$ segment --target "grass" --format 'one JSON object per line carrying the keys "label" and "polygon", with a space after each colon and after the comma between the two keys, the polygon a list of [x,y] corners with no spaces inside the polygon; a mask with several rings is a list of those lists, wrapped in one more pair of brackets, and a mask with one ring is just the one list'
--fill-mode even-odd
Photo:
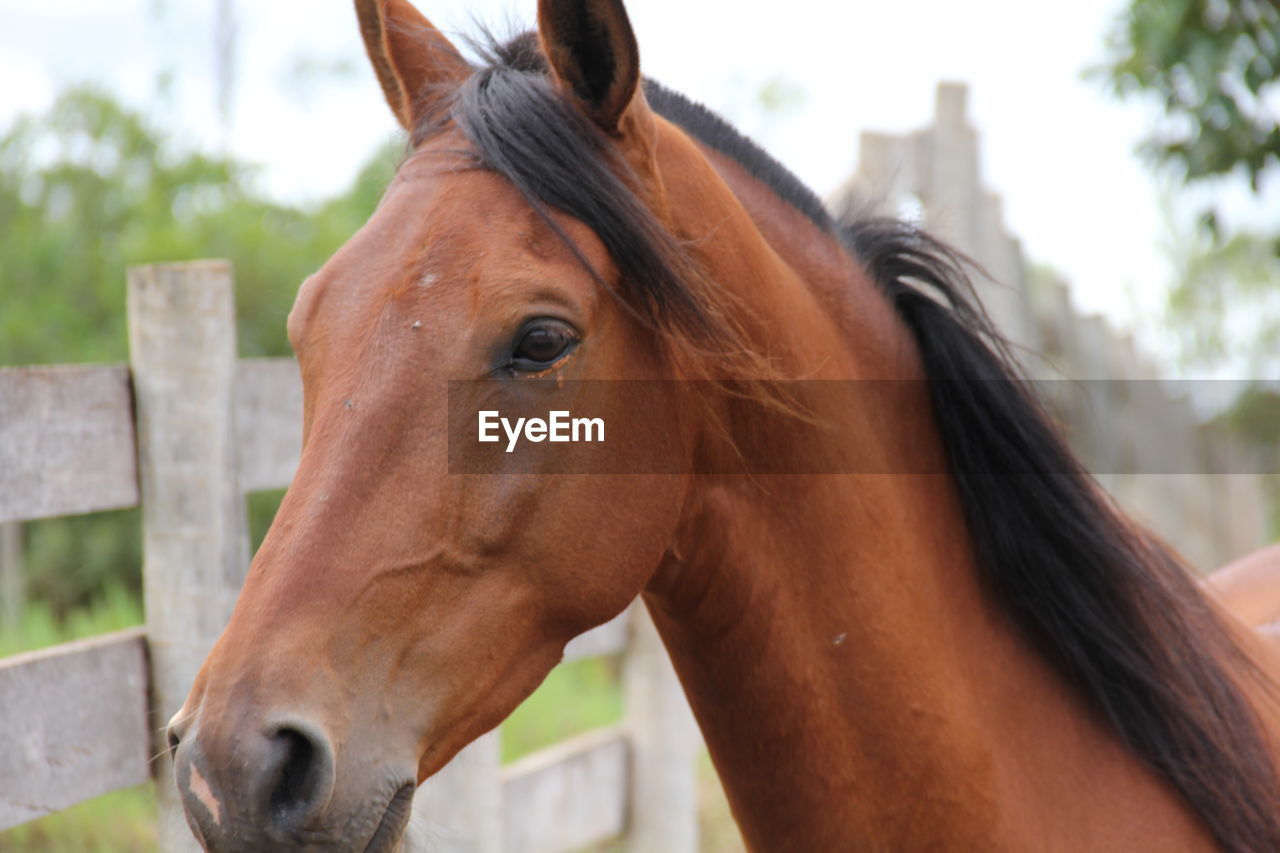
{"label": "grass", "polygon": [[0,853],[153,853],[157,850],[156,834],[157,816],[154,792],[151,783],[113,792],[81,803],[73,807],[0,833]]}
{"label": "grass", "polygon": [[[502,724],[502,758],[508,763],[582,731],[619,722],[624,712],[617,658],[599,658],[577,661],[555,668],[531,697]],[[156,849],[156,808],[153,787],[148,784],[111,793],[0,833],[0,853],[153,853]],[[89,608],[73,611],[59,623],[48,606],[35,601],[29,604],[19,625],[0,634],[0,657],[140,624],[143,620],[141,603],[121,587],[113,587]],[[709,761],[704,756],[698,767],[699,808],[704,853],[736,853],[743,849]],[[622,853],[624,846],[614,843],[601,846],[596,850]]]}
{"label": "grass", "polygon": [[0,657],[37,649],[138,625],[144,621],[141,602],[121,585],[108,586],[103,595],[86,608],[70,611],[62,622],[56,619],[51,608],[42,602],[34,601],[28,604],[18,625],[5,627],[0,633]]}

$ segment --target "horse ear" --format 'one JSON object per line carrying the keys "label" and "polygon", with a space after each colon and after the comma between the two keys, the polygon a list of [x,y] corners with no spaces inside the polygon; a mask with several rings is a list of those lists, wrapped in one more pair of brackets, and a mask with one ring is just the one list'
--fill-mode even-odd
{"label": "horse ear", "polygon": [[554,75],[561,86],[599,126],[611,133],[617,132],[623,116],[636,94],[640,76],[637,44],[622,0],[538,0],[538,26],[540,40]]}
{"label": "horse ear", "polygon": [[421,120],[440,104],[451,88],[469,75],[471,68],[457,49],[407,0],[354,0],[365,46],[388,103],[400,124],[412,133]]}

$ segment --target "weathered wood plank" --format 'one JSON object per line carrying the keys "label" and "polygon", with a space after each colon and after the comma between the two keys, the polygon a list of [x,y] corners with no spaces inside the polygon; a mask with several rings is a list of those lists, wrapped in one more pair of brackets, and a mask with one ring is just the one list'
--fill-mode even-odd
{"label": "weathered wood plank", "polygon": [[[78,514],[134,506],[138,501],[133,415],[128,369],[123,365],[57,365],[0,369],[0,522]],[[301,446],[302,390],[295,360],[288,358],[240,360],[237,367],[236,402],[237,467],[242,489],[247,492],[287,487],[296,466]]]}
{"label": "weathered wood plank", "polygon": [[302,386],[297,364],[293,358],[266,359],[241,359],[238,364],[236,380],[236,422],[239,481],[242,491],[249,492],[288,487],[300,456],[302,425]]}
{"label": "weathered wood plank", "polygon": [[698,745],[696,725],[681,685],[647,609],[638,605],[630,622],[631,636],[624,664],[624,698],[634,757],[631,767],[628,850],[632,853],[696,853],[698,846],[695,760]]}
{"label": "weathered wood plank", "polygon": [[571,640],[565,647],[563,662],[569,662],[586,658],[617,654],[625,650],[628,638],[628,622],[631,612],[630,608],[617,617]]}
{"label": "weathered wood plank", "polygon": [[1,830],[119,788],[139,784],[148,780],[149,734],[145,640],[141,629],[133,629],[0,659],[0,809]]}
{"label": "weathered wood plank", "polygon": [[[161,726],[179,709],[205,656],[228,621],[247,569],[249,548],[245,502],[238,481],[234,387],[237,372],[233,290],[230,265],[223,261],[131,267],[128,274],[128,324],[138,426],[139,478],[143,509],[144,593],[152,677],[152,705]],[[166,853],[200,850],[184,821],[162,735],[156,738],[156,776],[160,815],[159,848]]]}
{"label": "weathered wood plank", "polygon": [[0,522],[76,514],[134,506],[138,501],[132,405],[128,369],[122,365],[56,366],[0,368]]}
{"label": "weathered wood plank", "polygon": [[613,727],[579,735],[519,760],[503,769],[504,850],[525,853],[569,853],[622,834],[626,828],[629,763],[629,748],[626,734],[621,728]]}
{"label": "weathered wood plank", "polygon": [[457,754],[450,763],[424,783],[415,794],[410,826],[400,853],[517,853],[509,848],[502,848],[503,833],[502,788],[500,774],[501,730],[493,730],[474,741]]}

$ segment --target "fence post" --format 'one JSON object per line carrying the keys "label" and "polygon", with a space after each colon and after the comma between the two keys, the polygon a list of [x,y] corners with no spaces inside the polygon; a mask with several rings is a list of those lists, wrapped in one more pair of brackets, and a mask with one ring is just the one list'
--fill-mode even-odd
{"label": "fence post", "polygon": [[417,846],[406,845],[407,850],[430,850],[434,853],[503,853],[503,810],[500,768],[500,730],[495,730],[484,735],[461,750],[448,765],[424,783],[414,798],[414,825]]}
{"label": "fence post", "polygon": [[151,668],[151,703],[155,750],[161,757],[153,764],[160,808],[159,848],[166,853],[199,849],[183,818],[164,745],[163,727],[184,701],[198,667],[227,622],[249,561],[245,503],[237,481],[233,385],[237,358],[231,265],[223,261],[199,262],[131,267],[128,276],[128,313],[130,356],[136,405],[140,491],[144,545],[144,597]]}
{"label": "fence post", "polygon": [[696,773],[697,729],[678,678],[645,606],[632,607],[630,640],[624,662],[624,695],[631,740],[632,779],[630,787],[628,853],[696,853],[698,846]]}

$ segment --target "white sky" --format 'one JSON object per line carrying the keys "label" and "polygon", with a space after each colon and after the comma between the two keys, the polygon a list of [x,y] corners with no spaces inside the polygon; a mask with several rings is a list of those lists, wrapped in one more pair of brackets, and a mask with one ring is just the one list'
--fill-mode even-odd
{"label": "white sky", "polygon": [[[1006,220],[1032,261],[1048,263],[1068,275],[1077,304],[1158,338],[1155,315],[1169,273],[1158,246],[1163,233],[1155,181],[1132,152],[1152,112],[1135,104],[1118,104],[1080,72],[1102,59],[1104,39],[1124,0],[1046,3],[1023,0],[898,0],[888,3],[789,0],[760,15],[747,4],[722,0],[631,0],[628,7],[636,29],[645,73],[729,115],[823,196],[855,167],[858,132],[867,129],[903,132],[930,122],[938,80],[968,82],[971,120],[980,132],[985,183],[1004,197]],[[239,0],[238,84],[231,148],[261,165],[267,188],[289,198],[317,197],[343,188],[363,158],[395,128],[363,56],[351,4],[342,0]],[[215,147],[220,139],[213,104],[213,0],[0,0],[0,126],[18,110],[42,108],[63,83],[97,80],[135,103],[155,105],[157,72],[174,68],[179,83],[164,115],[189,142]],[[496,25],[533,20],[535,0],[418,0],[425,13],[448,32],[470,32],[472,18]],[[767,127],[745,108],[752,90],[779,74],[805,94],[803,105]],[[346,59],[356,72],[301,81],[289,72],[301,60]]]}

